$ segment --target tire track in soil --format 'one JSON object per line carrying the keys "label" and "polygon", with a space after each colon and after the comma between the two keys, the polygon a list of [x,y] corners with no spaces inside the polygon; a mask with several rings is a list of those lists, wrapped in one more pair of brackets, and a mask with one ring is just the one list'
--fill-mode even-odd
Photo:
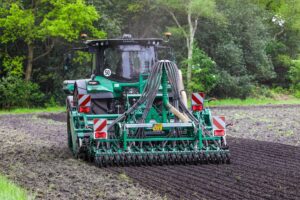
{"label": "tire track in soil", "polygon": [[[255,195],[256,195],[256,192],[253,193],[253,191],[268,189],[272,190],[274,186],[275,188],[276,186],[276,184],[272,184],[273,182],[264,183],[264,180],[266,177],[261,176],[250,177],[249,174],[243,174],[243,178],[245,176],[247,177],[247,181],[246,182],[242,181],[234,180],[233,179],[228,177],[222,176],[223,173],[226,173],[226,167],[224,170],[220,169],[216,170],[211,178],[214,182],[220,182],[221,185],[232,186],[227,184],[227,182],[230,182],[235,181],[240,183],[241,184],[246,185],[244,186],[248,188],[246,189],[252,188],[251,193]],[[183,173],[188,174],[192,176],[194,176],[194,174],[189,172],[192,170],[199,170],[198,166],[192,167],[186,166],[188,167],[184,167]],[[211,174],[212,171],[210,170],[202,170],[207,168],[201,168],[201,172],[206,171],[205,175]],[[261,181],[265,184],[261,184],[259,188],[255,187],[257,181]],[[238,171],[237,169],[234,173],[239,174],[244,172],[240,169]],[[200,177],[200,180],[204,178],[204,179],[206,178],[199,174],[194,177]],[[235,185],[233,185],[234,187],[234,189],[239,190],[239,188],[235,187]],[[222,170],[222,173],[221,173],[217,170]],[[298,195],[292,191],[294,193],[291,195]],[[258,193],[257,195],[262,197],[264,197],[260,195]],[[269,184],[273,185],[273,186],[271,186]],[[219,178],[221,177],[222,179]]]}
{"label": "tire track in soil", "polygon": [[[162,173],[161,174],[162,170],[155,168],[149,170],[152,171],[163,176],[170,177],[172,177],[172,179],[176,179],[180,185],[180,183],[190,183],[183,188],[184,189],[188,186],[191,190],[195,190],[194,185],[202,185],[202,189],[211,193],[215,195],[211,196],[214,198],[218,195],[218,198],[223,199],[224,197],[231,198],[232,198],[232,193],[229,197],[227,192],[229,187],[223,185],[221,193],[214,190],[219,189],[218,187],[211,187],[207,184],[208,180],[206,179],[210,178],[210,182],[216,182],[214,181],[209,173],[198,175],[200,174],[189,174],[190,169],[186,170],[183,169],[185,168],[177,167],[175,168],[177,169],[168,168]],[[233,191],[232,191],[236,196],[239,200],[243,197],[244,197],[241,193]],[[179,173],[185,174],[184,178],[176,176]]]}
{"label": "tire track in soil", "polygon": [[[296,168],[299,168],[300,165],[296,165],[292,164],[292,165],[284,160],[283,159],[281,163],[279,162],[274,162],[273,160],[265,161],[260,160],[256,161],[247,161],[249,162],[245,163],[245,158],[240,156],[235,156],[234,160],[232,161],[236,164],[240,164],[239,165],[254,169],[254,168],[259,169],[262,171],[264,171],[267,173],[271,171],[275,171],[280,174],[284,173],[285,176],[289,176],[293,177],[297,176],[298,177],[300,176],[298,171],[295,171]],[[274,165],[283,165],[280,167],[276,166],[274,167],[271,165],[269,164],[271,163]]]}
{"label": "tire track in soil", "polygon": [[[271,184],[272,185],[276,186],[277,183],[286,184],[292,186],[296,184],[298,184],[298,180],[292,183],[291,184],[290,177],[286,177],[286,174],[282,175],[283,174],[278,175],[273,173],[274,174],[269,174],[268,171],[262,171],[264,172],[264,176],[261,176],[261,174],[252,174],[252,178],[247,175],[250,174],[253,172],[253,168],[251,169],[247,169],[247,165],[242,165],[242,164],[240,165],[244,167],[238,169],[236,168],[234,172],[237,174],[242,174],[243,176],[247,176],[247,178],[248,181],[254,183],[252,184],[256,184],[256,181],[260,180],[264,181],[265,177],[266,178],[270,179],[276,177],[277,182],[273,183],[272,181]],[[224,169],[219,169],[221,168],[217,169],[216,168],[215,174],[222,176],[223,173],[226,173],[226,168]],[[207,168],[202,168],[201,170],[211,172],[206,169]],[[222,170],[222,172],[221,173],[217,170]],[[269,188],[267,184],[265,187]],[[287,179],[289,179],[288,183],[287,180]]]}
{"label": "tire track in soil", "polygon": [[[135,179],[136,181],[137,179],[140,184],[144,184],[144,187],[151,189],[153,189],[159,191],[160,187],[157,183],[162,184],[169,186],[165,188],[165,192],[163,195],[169,194],[168,195],[169,197],[178,198],[180,198],[180,196],[177,192],[177,194],[172,193],[178,189],[178,186],[168,182],[167,180],[160,178],[156,180],[153,180],[153,175],[148,173],[144,173],[143,171],[134,171],[130,176],[130,177]],[[122,170],[120,171],[117,169],[110,169],[107,171],[112,172],[119,173],[123,173]],[[132,170],[129,167],[128,171]]]}
{"label": "tire track in soil", "polygon": [[[216,174],[216,172],[212,174],[212,173],[211,169],[202,174],[203,170],[196,175],[193,173],[188,173],[194,168],[188,167],[186,169],[181,172],[187,174],[190,178],[194,178],[197,182],[198,181],[209,179],[209,181],[213,183],[213,187],[218,190],[219,190],[223,191],[220,193],[221,195],[225,193],[227,198],[230,199],[233,192],[238,198],[236,199],[244,199],[249,197],[249,193],[253,191],[251,190],[246,194],[241,192],[239,185],[235,185],[236,180],[232,179],[234,178],[223,177],[218,174]],[[254,185],[249,184],[248,184],[247,188],[248,190],[254,187],[252,186]],[[257,198],[262,199],[265,197],[261,195],[257,195]],[[194,169],[198,171],[200,170],[198,169]]]}
{"label": "tire track in soil", "polygon": [[[155,184],[155,187],[151,189],[158,189],[156,190],[162,189],[157,185],[160,184],[160,186],[162,182],[168,186],[166,190],[166,188],[164,188],[164,193],[161,194],[164,195],[168,194],[169,197],[173,197],[170,199],[182,199],[183,197],[187,199],[193,199],[198,198],[195,194],[195,188],[191,189],[188,187],[182,187],[183,182],[179,180],[171,181],[168,178],[169,174],[160,169],[158,172],[153,173],[153,167],[157,167],[158,166],[154,166],[151,168],[147,169],[144,167],[140,167],[140,170],[134,169],[136,167],[127,168],[128,172],[130,172],[133,178],[135,178],[144,182],[148,185],[150,181],[151,185]],[[216,199],[223,199],[216,196],[211,193],[207,193],[207,190],[204,190],[204,188],[200,188],[200,191],[206,193],[208,197]],[[158,175],[163,175],[161,176],[156,176]]]}
{"label": "tire track in soil", "polygon": [[[291,151],[286,148],[284,152],[278,151],[277,147],[271,146],[266,146],[264,149],[260,150],[261,146],[255,146],[255,147],[247,145],[247,143],[244,144],[237,147],[239,148],[233,148],[234,152],[239,152],[242,150],[241,147],[242,146],[245,148],[243,149],[247,149],[247,154],[256,155],[256,157],[253,158],[256,159],[265,159],[270,160],[270,158],[273,158],[280,161],[280,159],[284,160],[285,161],[292,161],[298,164],[295,164],[295,166],[300,163],[300,161],[298,160],[293,160],[295,159],[287,156],[290,156],[292,152],[293,153],[294,153],[296,157],[299,156],[300,156],[299,152],[295,150],[291,150]],[[259,153],[260,156],[258,157],[257,158],[257,153]],[[274,154],[274,151],[276,151],[276,154]]]}
{"label": "tire track in soil", "polygon": [[[270,173],[269,177],[273,177],[279,175],[283,175],[284,177],[283,181],[286,181],[287,176],[288,177],[293,177],[291,178],[298,177],[299,179],[299,174],[298,176],[296,171],[295,173],[295,168],[293,167],[292,169],[289,165],[289,168],[281,168],[281,170],[277,170],[271,167],[271,166],[263,168],[257,165],[258,163],[257,163],[253,164],[253,162],[243,163],[244,160],[240,159],[236,159],[237,163],[241,166],[244,166],[244,170],[245,169],[249,168],[249,170],[256,170],[254,169],[261,171],[265,172],[265,173],[269,174],[270,170],[272,172],[276,172],[276,174],[272,173]],[[294,179],[293,180],[289,180],[291,181],[289,182],[298,183],[300,182]],[[261,163],[259,163],[259,164],[263,164]],[[271,162],[267,163],[268,164]],[[285,171],[282,171],[283,170]]]}
{"label": "tire track in soil", "polygon": [[246,139],[229,138],[229,144],[231,144],[232,160],[232,164],[228,165],[182,165],[130,167],[116,167],[106,169],[115,173],[125,173],[135,181],[146,187],[157,191],[163,195],[167,195],[171,199],[267,199],[300,199],[300,163],[299,156],[300,148],[287,145],[264,142]]}
{"label": "tire track in soil", "polygon": [[[195,185],[200,184],[201,184],[201,182],[195,183],[195,180],[193,179],[189,180],[186,176],[182,177],[181,176],[177,177],[177,170],[174,175],[174,172],[169,168],[165,168],[155,167],[153,168],[148,168],[144,170],[147,170],[150,174],[154,174],[158,177],[157,178],[161,177],[165,177],[168,181],[169,182],[173,182],[177,185],[179,186],[180,190],[177,189],[176,192],[181,192],[181,194],[187,194],[187,192],[189,191],[191,195],[191,197],[196,197],[198,196],[194,193],[199,193],[199,192],[203,193],[207,193],[207,196],[211,198],[219,199],[223,199],[218,195],[214,194],[212,194],[213,190],[205,185],[204,185],[196,191],[195,189]],[[172,181],[168,180],[172,177]]]}

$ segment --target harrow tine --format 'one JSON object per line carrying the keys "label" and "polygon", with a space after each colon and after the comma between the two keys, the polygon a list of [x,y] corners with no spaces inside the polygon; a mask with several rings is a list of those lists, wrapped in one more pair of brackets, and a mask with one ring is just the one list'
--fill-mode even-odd
{"label": "harrow tine", "polygon": [[225,163],[225,159],[224,154],[222,151],[220,154],[220,158],[221,164],[224,164]]}
{"label": "harrow tine", "polygon": [[171,153],[170,158],[170,162],[173,166],[176,162],[176,157],[175,153]]}
{"label": "harrow tine", "polygon": [[192,153],[188,153],[187,158],[187,160],[189,164],[193,163],[193,157]]}
{"label": "harrow tine", "polygon": [[125,153],[124,159],[125,157],[125,166],[129,166],[130,164],[130,158],[131,160],[130,155],[126,154]]}
{"label": "harrow tine", "polygon": [[225,153],[226,157],[226,162],[225,160],[226,164],[230,164],[231,162],[230,157],[230,153],[227,152]]}
{"label": "harrow tine", "polygon": [[150,166],[152,166],[153,162],[153,155],[152,154],[148,154],[147,157],[147,164]]}
{"label": "harrow tine", "polygon": [[126,155],[122,154],[120,156],[120,164],[123,168],[125,165],[125,156]]}
{"label": "harrow tine", "polygon": [[155,152],[151,152],[143,153],[145,152],[137,153],[124,153],[116,154],[118,153],[111,154],[97,155],[93,157],[96,167],[119,166],[143,166],[159,165],[161,166],[166,165],[183,164],[181,165],[192,164],[196,165],[201,164],[225,164],[223,163],[230,164],[230,153],[225,151],[217,152],[219,151],[203,152],[205,151],[197,152],[193,152],[189,151],[187,152],[169,151],[171,152],[159,153]]}
{"label": "harrow tine", "polygon": [[158,163],[160,166],[164,165],[164,154],[160,154],[158,157]]}

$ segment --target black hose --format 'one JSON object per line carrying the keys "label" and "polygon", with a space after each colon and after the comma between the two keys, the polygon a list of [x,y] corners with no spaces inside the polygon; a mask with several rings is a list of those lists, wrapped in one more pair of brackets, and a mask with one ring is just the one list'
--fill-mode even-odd
{"label": "black hose", "polygon": [[[145,120],[150,110],[157,95],[158,90],[161,83],[162,71],[164,69],[166,70],[167,76],[170,83],[172,89],[175,107],[177,109],[184,113],[198,126],[199,122],[193,115],[185,106],[180,96],[180,92],[177,83],[179,79],[178,69],[175,63],[168,61],[158,61],[153,67],[148,78],[146,85],[140,97],[137,102],[119,117],[111,123],[108,127],[109,130],[112,127],[117,123],[123,120],[128,116],[134,112],[137,108],[143,104],[147,105],[146,106],[141,119],[138,123],[144,123]],[[138,135],[143,135],[143,131],[139,130],[137,132]]]}

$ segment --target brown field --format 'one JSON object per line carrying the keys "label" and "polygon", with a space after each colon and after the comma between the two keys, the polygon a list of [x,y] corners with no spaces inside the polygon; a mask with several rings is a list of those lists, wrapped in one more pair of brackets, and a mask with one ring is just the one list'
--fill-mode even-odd
{"label": "brown field", "polygon": [[300,199],[300,106],[261,106],[257,107],[221,108],[212,108],[214,113],[225,114],[234,125],[228,131],[228,141],[231,151],[231,165],[182,165],[98,168],[89,163],[73,158],[67,147],[65,118],[64,114],[1,115],[0,120],[0,172],[32,192],[39,199],[271,199]]}

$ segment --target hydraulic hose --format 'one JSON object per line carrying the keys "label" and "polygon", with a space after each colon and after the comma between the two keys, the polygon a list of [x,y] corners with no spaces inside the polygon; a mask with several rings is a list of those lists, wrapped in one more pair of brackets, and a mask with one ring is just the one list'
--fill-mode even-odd
{"label": "hydraulic hose", "polygon": [[[169,103],[168,92],[168,90],[167,85],[168,87],[167,78],[167,74],[166,72],[168,67],[172,67],[171,66],[167,64],[169,63],[165,63],[162,69],[163,70],[162,74],[161,83],[162,87],[163,103],[163,113],[162,111],[163,117],[162,115],[164,124],[167,120],[167,118],[166,109],[173,113],[174,115],[178,117],[181,121],[186,122],[190,121],[190,119],[183,114],[173,106]],[[175,83],[178,84],[178,83],[179,82]]]}
{"label": "hydraulic hose", "polygon": [[178,82],[178,88],[180,92],[182,101],[183,103],[186,107],[186,108],[188,107],[187,102],[187,95],[185,90],[184,89],[183,81],[182,77],[182,73],[181,70],[178,70],[179,79]]}
{"label": "hydraulic hose", "polygon": [[169,103],[167,103],[166,107],[167,107],[170,112],[171,112],[176,116],[183,122],[186,123],[190,121],[190,119],[179,111]]}
{"label": "hydraulic hose", "polygon": [[[145,120],[150,110],[157,95],[161,83],[163,87],[163,97],[163,105],[163,109],[167,109],[184,122],[193,121],[198,126],[199,122],[187,108],[187,104],[186,97],[184,97],[183,89],[182,78],[180,84],[180,75],[177,66],[172,62],[167,60],[157,61],[153,67],[149,76],[146,84],[141,96],[136,103],[125,112],[108,126],[108,129],[112,128],[115,124],[126,119],[130,115],[143,104],[146,104],[145,109],[139,123],[144,123]],[[169,102],[167,84],[168,86],[168,81],[171,86],[175,105],[178,109],[171,105]],[[166,115],[164,118],[166,119]]]}

